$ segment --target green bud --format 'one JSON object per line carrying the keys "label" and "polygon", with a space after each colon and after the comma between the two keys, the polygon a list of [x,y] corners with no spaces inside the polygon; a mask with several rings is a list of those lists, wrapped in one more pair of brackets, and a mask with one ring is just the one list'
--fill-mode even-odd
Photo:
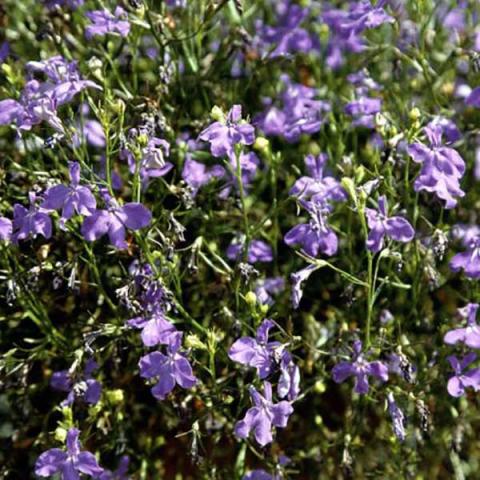
{"label": "green bud", "polygon": [[326,390],[326,388],[324,382],[320,380],[319,380],[315,383],[314,388],[314,390],[315,392],[320,394],[325,392]]}
{"label": "green bud", "polygon": [[113,389],[115,390],[110,390],[106,391],[106,397],[109,403],[113,405],[119,405],[124,402],[124,394],[123,390],[119,389]]}
{"label": "green bud", "polygon": [[356,167],[355,172],[355,177],[356,183],[361,183],[365,176],[365,168],[363,165],[359,165],[361,166]]}
{"label": "green bud", "polygon": [[137,142],[141,148],[147,146],[148,142],[148,135],[144,134],[140,134],[137,138]]}
{"label": "green bud", "polygon": [[317,142],[310,142],[309,145],[309,149],[312,155],[316,156],[320,154],[321,153],[321,149]]}
{"label": "green bud", "polygon": [[263,315],[267,314],[268,310],[269,310],[269,306],[266,304],[262,304],[260,307],[260,311]]}
{"label": "green bud", "polygon": [[270,144],[269,140],[264,137],[257,137],[253,146],[255,150],[263,151],[268,149]]}
{"label": "green bud", "polygon": [[256,295],[253,291],[249,291],[245,296],[245,300],[248,305],[253,308],[256,304],[257,300],[257,296]]}
{"label": "green bud", "polygon": [[212,119],[220,122],[225,123],[226,121],[225,115],[224,114],[220,107],[219,107],[215,105],[212,109],[210,115]]}
{"label": "green bud", "polygon": [[421,114],[420,110],[416,107],[414,107],[409,113],[409,118],[413,121],[420,119],[421,115]]}
{"label": "green bud", "polygon": [[103,70],[102,72],[103,67],[103,63],[98,57],[94,56],[88,60],[87,64],[93,76],[102,82],[104,81]]}
{"label": "green bud", "polygon": [[358,201],[354,182],[353,181],[350,177],[344,177],[341,179],[341,183],[343,187],[347,192],[352,199],[354,200],[355,204],[359,202]]}
{"label": "green bud", "polygon": [[67,430],[65,428],[61,427],[57,427],[54,433],[54,438],[58,441],[62,443],[64,443],[66,439],[67,434]]}
{"label": "green bud", "polygon": [[185,341],[185,345],[187,348],[191,348],[201,350],[207,350],[207,346],[200,340],[196,334],[190,334],[186,337]]}
{"label": "green bud", "polygon": [[124,111],[125,113],[126,106],[123,100],[121,99],[117,99],[113,104],[113,108],[114,112],[120,115],[123,115]]}

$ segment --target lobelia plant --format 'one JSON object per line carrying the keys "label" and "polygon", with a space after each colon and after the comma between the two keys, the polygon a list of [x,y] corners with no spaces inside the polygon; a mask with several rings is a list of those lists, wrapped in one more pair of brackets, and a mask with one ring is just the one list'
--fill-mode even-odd
{"label": "lobelia plant", "polygon": [[480,229],[478,220],[480,163],[478,55],[480,51],[480,18],[476,2],[396,0],[319,1],[108,0],[4,0],[0,10],[0,478],[217,480],[273,480],[367,478],[475,478],[479,456],[478,417],[480,327],[476,319],[480,298]]}

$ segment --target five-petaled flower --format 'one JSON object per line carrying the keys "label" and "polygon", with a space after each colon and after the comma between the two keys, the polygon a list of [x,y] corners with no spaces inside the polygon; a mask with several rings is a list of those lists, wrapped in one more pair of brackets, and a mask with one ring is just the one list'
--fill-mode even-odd
{"label": "five-petaled flower", "polygon": [[453,355],[446,358],[454,371],[455,375],[450,378],[447,385],[447,389],[450,395],[456,397],[464,395],[466,387],[473,387],[475,391],[480,390],[480,368],[471,369],[465,372],[466,368],[478,358],[475,353],[471,352],[460,359]]}
{"label": "five-petaled flower", "polygon": [[241,364],[256,368],[260,379],[266,378],[272,371],[274,364],[274,353],[282,344],[277,341],[268,341],[269,331],[275,324],[271,320],[265,319],[257,329],[256,338],[248,337],[242,337],[234,342],[228,353],[230,359]]}
{"label": "five-petaled flower", "polygon": [[87,241],[94,241],[107,234],[112,245],[120,249],[126,249],[128,245],[125,239],[126,235],[126,228],[133,230],[138,230],[149,225],[152,217],[151,213],[146,207],[139,203],[131,202],[121,206],[106,192],[101,192],[107,205],[107,209],[103,209],[97,210],[92,214],[84,219],[81,229],[81,233]]}
{"label": "five-petaled flower", "polygon": [[0,241],[6,241],[6,242],[10,241],[12,234],[12,221],[9,219],[5,217],[0,217]]}
{"label": "five-petaled flower", "polygon": [[46,191],[44,200],[40,207],[50,210],[57,210],[62,209],[61,219],[62,225],[76,213],[80,215],[87,216],[91,215],[96,210],[96,201],[89,187],[79,185],[80,181],[80,166],[78,162],[69,162],[69,170],[71,182],[69,186],[62,185],[62,184],[51,187]]}
{"label": "five-petaled flower", "polygon": [[444,201],[446,209],[450,209],[455,207],[457,203],[457,197],[462,197],[466,194],[460,189],[460,181],[465,172],[465,163],[456,150],[442,144],[443,127],[438,124],[431,123],[423,128],[431,146],[427,146],[419,142],[409,145],[407,151],[414,161],[422,164],[421,170],[414,183],[414,190],[418,192],[423,190],[435,193],[437,197]]}
{"label": "five-petaled flower", "polygon": [[354,392],[361,394],[367,394],[369,390],[368,376],[372,376],[384,382],[388,380],[388,367],[380,361],[375,361],[371,362],[367,361],[362,353],[362,343],[360,340],[356,340],[353,345],[353,356],[351,362],[346,361],[342,361],[335,365],[332,371],[334,381],[337,383],[341,383],[351,376],[355,376],[355,383]]}
{"label": "five-petaled flower", "polygon": [[70,428],[67,433],[66,442],[66,452],[58,448],[54,448],[47,451],[40,455],[36,462],[35,469],[36,476],[47,477],[60,473],[63,480],[79,480],[81,472],[93,478],[97,478],[103,473],[103,469],[98,464],[96,457],[91,453],[87,451],[81,451],[81,446],[78,438],[80,433],[78,429],[74,428]]}
{"label": "five-petaled flower", "polygon": [[322,202],[315,202],[315,195],[310,202],[303,202],[310,215],[310,219],[308,223],[302,223],[295,226],[286,233],[284,239],[285,243],[290,246],[301,245],[304,252],[311,256],[315,257],[320,253],[330,256],[334,255],[337,251],[338,247],[338,237],[328,223],[328,215],[330,212],[330,207]]}
{"label": "five-petaled flower", "polygon": [[465,238],[463,242],[467,247],[466,251],[458,253],[452,257],[449,263],[450,269],[455,272],[457,272],[463,269],[467,277],[475,279],[480,278],[480,235],[477,235]]}
{"label": "five-petaled flower", "polygon": [[132,327],[142,330],[141,335],[142,341],[145,346],[151,347],[160,344],[169,344],[171,340],[171,336],[177,332],[176,328],[163,316],[162,312],[155,312],[151,317],[141,316],[130,319],[127,323]]}
{"label": "five-petaled flower", "polygon": [[201,132],[198,139],[209,142],[212,155],[216,157],[228,156],[230,159],[235,158],[234,146],[238,144],[249,145],[253,144],[255,139],[254,132],[254,127],[241,119],[242,113],[242,109],[241,105],[234,105],[229,112],[224,122],[216,121]]}
{"label": "five-petaled flower", "polygon": [[461,317],[467,320],[467,327],[454,329],[447,332],[444,337],[444,341],[446,344],[453,345],[460,342],[463,343],[469,347],[479,349],[480,347],[480,327],[476,322],[476,315],[480,304],[470,303],[458,310]]}
{"label": "five-petaled flower", "polygon": [[309,200],[314,194],[317,202],[320,201],[325,204],[331,201],[345,201],[347,197],[345,192],[338,181],[333,177],[325,174],[325,169],[328,158],[326,154],[322,153],[316,157],[312,155],[307,155],[304,160],[309,176],[303,176],[298,179],[290,190],[289,194],[300,199]]}
{"label": "five-petaled flower", "polygon": [[75,371],[65,370],[54,372],[50,380],[50,386],[55,389],[61,391],[68,392],[68,397],[60,404],[64,406],[72,405],[76,398],[80,398],[87,403],[94,406],[100,400],[102,389],[102,385],[92,377],[92,373],[98,368],[98,364],[90,357],[86,363],[82,376],[75,378]]}
{"label": "five-petaled flower", "polygon": [[13,229],[12,240],[16,243],[20,240],[25,240],[30,237],[34,238],[38,235],[42,235],[44,238],[49,239],[52,233],[52,221],[46,210],[36,204],[37,197],[34,192],[30,192],[29,197],[30,205],[28,209],[19,204],[15,204],[13,208],[13,220],[12,225]]}
{"label": "five-petaled flower", "polygon": [[162,401],[172,391],[176,384],[186,389],[194,387],[197,383],[197,380],[193,374],[191,366],[187,358],[179,352],[181,345],[183,335],[180,331],[175,334],[171,335],[166,355],[158,351],[146,355],[141,358],[139,362],[140,373],[142,377],[147,379],[158,378],[158,382],[151,390],[153,396]]}
{"label": "five-petaled flower", "polygon": [[277,403],[273,403],[272,398],[272,387],[270,383],[266,381],[264,383],[264,395],[262,395],[252,386],[248,387],[254,406],[248,410],[244,418],[236,423],[235,428],[235,435],[239,438],[244,439],[248,438],[252,430],[256,440],[262,447],[273,441],[272,430],[272,426],[282,428],[286,428],[289,417],[293,412],[293,407],[289,401],[283,400]]}
{"label": "five-petaled flower", "polygon": [[374,253],[378,252],[383,248],[384,238],[385,236],[397,241],[406,243],[410,241],[414,238],[415,232],[410,223],[405,219],[399,216],[388,217],[388,206],[386,197],[383,194],[378,200],[379,211],[368,208],[365,209],[368,225],[370,230],[366,244],[368,249]]}
{"label": "five-petaled flower", "polygon": [[116,33],[123,37],[127,37],[130,30],[130,24],[127,19],[127,13],[122,7],[117,6],[113,14],[108,9],[90,11],[85,14],[92,23],[85,28],[85,35],[88,40],[95,36],[104,36],[110,33]]}

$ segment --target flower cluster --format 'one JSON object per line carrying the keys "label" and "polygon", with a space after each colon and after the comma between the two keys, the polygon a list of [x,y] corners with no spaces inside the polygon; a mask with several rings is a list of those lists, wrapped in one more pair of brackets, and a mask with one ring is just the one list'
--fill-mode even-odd
{"label": "flower cluster", "polygon": [[454,208],[457,204],[457,198],[462,197],[466,194],[460,188],[460,181],[465,172],[465,163],[456,150],[450,147],[443,145],[442,138],[444,131],[443,127],[439,124],[431,123],[424,128],[424,130],[429,142],[428,146],[422,143],[417,142],[408,146],[408,152],[414,161],[421,164],[421,170],[415,181],[414,186],[415,191],[426,191],[432,193],[445,202],[445,208],[449,209]]}
{"label": "flower cluster", "polygon": [[35,74],[42,74],[46,80],[40,81],[33,78],[28,79],[20,95],[19,100],[10,99],[0,100],[0,125],[9,125],[13,123],[22,131],[28,131],[34,126],[46,121],[52,128],[59,132],[64,133],[64,126],[56,110],[63,105],[70,103],[77,94],[88,88],[101,89],[95,82],[81,78],[76,62],[68,62],[60,56],[55,56],[43,61],[36,61],[28,62],[26,66],[30,78]]}
{"label": "flower cluster", "polygon": [[[449,394],[455,397],[461,396],[465,394],[465,389],[472,386],[475,391],[480,390],[480,368],[466,370],[468,366],[476,360],[477,356],[474,352],[469,352],[461,359],[454,355],[449,356],[448,360],[454,372],[454,376],[449,379],[447,387]],[[458,328],[451,330],[444,335],[444,342],[449,345],[453,345],[461,343],[471,348],[477,349],[480,348],[480,328],[476,322],[476,317],[479,305],[475,303],[469,303],[464,307],[459,309],[458,312],[461,318],[467,320],[467,326],[463,328]]]}
{"label": "flower cluster", "polygon": [[278,97],[278,101],[274,101],[270,98],[264,98],[265,110],[255,118],[255,124],[268,136],[278,136],[283,138],[289,142],[297,142],[300,138],[302,134],[314,134],[319,132],[326,119],[325,118],[326,114],[331,110],[330,104],[324,100],[318,99],[318,89],[293,82],[288,75],[283,75],[281,79],[283,86],[283,91]]}
{"label": "flower cluster", "polygon": [[[219,1],[11,0],[0,6],[0,280],[1,313],[0,477],[123,480],[130,478],[221,478],[267,480],[355,477],[407,478],[448,471],[458,479],[474,475],[479,443],[475,433],[480,385],[479,348],[480,225],[478,221],[480,166],[479,110],[480,16],[475,2],[396,0],[320,1],[266,0],[261,2]],[[460,304],[458,324],[443,323]]]}

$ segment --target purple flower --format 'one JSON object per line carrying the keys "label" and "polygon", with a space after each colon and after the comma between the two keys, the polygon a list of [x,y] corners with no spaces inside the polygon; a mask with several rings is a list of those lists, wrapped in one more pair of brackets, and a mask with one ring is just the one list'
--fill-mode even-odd
{"label": "purple flower", "polygon": [[162,314],[155,314],[152,318],[140,317],[131,318],[127,323],[133,327],[142,330],[141,335],[142,341],[145,346],[150,347],[160,344],[169,344],[172,340],[172,334],[174,335],[177,331],[175,327],[170,322],[164,318]]}
{"label": "purple flower", "polygon": [[317,46],[314,36],[309,33],[304,29],[299,26],[308,14],[308,9],[302,7],[288,2],[280,2],[277,7],[279,16],[277,25],[273,26],[264,26],[259,24],[256,29],[259,30],[259,39],[263,49],[271,58],[288,55],[299,52],[307,53],[312,50]]}
{"label": "purple flower", "polygon": [[77,129],[73,137],[73,142],[76,147],[80,146],[84,141],[93,146],[99,148],[104,148],[106,144],[106,140],[104,131],[102,125],[98,121],[90,119],[86,119],[83,124],[78,124]]}
{"label": "purple flower", "polygon": [[102,474],[103,470],[99,465],[94,455],[87,451],[81,451],[81,446],[78,439],[80,431],[75,428],[70,428],[67,433],[66,444],[67,449],[66,452],[58,448],[54,448],[42,453],[36,462],[35,469],[35,474],[42,477],[49,477],[58,473],[63,480],[76,480],[80,478],[80,474],[88,475],[89,477],[96,478]]}
{"label": "purple flower", "polygon": [[478,88],[473,89],[468,96],[465,101],[466,104],[470,106],[474,106],[475,107],[480,108],[480,87],[476,87]]}
{"label": "purple flower", "polygon": [[345,192],[338,181],[334,177],[326,175],[324,171],[328,158],[326,154],[321,153],[316,157],[309,155],[305,157],[305,163],[309,176],[303,176],[297,180],[290,190],[289,194],[303,200],[310,200],[313,195],[315,195],[316,200],[325,204],[331,201],[345,201],[347,197]]}
{"label": "purple flower", "polygon": [[108,470],[104,470],[102,474],[100,475],[99,480],[130,480],[131,477],[128,475],[128,471],[130,459],[129,459],[128,455],[123,455],[120,460],[118,468],[112,472]]}
{"label": "purple flower", "polygon": [[387,396],[388,409],[392,422],[392,428],[395,435],[402,443],[405,439],[406,434],[405,429],[405,424],[406,422],[405,417],[402,411],[398,406],[392,393],[390,391]]}
{"label": "purple flower", "polygon": [[81,229],[81,233],[87,241],[95,241],[107,233],[111,244],[120,249],[126,249],[128,246],[125,240],[126,234],[126,228],[133,230],[138,230],[147,226],[150,224],[152,216],[150,211],[140,203],[133,202],[120,206],[107,193],[102,192],[108,207],[106,210],[97,210],[91,215],[84,219]]}
{"label": "purple flower", "polygon": [[288,246],[300,245],[305,253],[315,258],[320,253],[330,256],[334,255],[337,251],[338,247],[338,239],[335,233],[330,227],[327,222],[328,216],[330,210],[329,206],[321,203],[317,203],[314,201],[304,203],[308,210],[310,215],[310,222],[297,225],[288,231],[283,239]]}
{"label": "purple flower", "polygon": [[216,157],[220,157],[227,156],[231,159],[235,159],[234,147],[238,144],[249,145],[253,144],[255,139],[254,131],[254,127],[241,119],[242,111],[241,105],[234,105],[229,112],[224,122],[216,121],[200,133],[199,139],[210,143],[211,154]]}
{"label": "purple flower", "polygon": [[53,128],[58,131],[64,133],[63,125],[56,113],[58,102],[51,91],[45,91],[37,80],[31,80],[26,84],[19,101],[8,99],[0,101],[0,125],[8,125],[14,123],[22,130],[30,130],[33,126],[45,121]]}
{"label": "purple flower", "polygon": [[409,242],[414,238],[415,232],[410,223],[405,219],[399,216],[388,217],[388,206],[386,196],[382,195],[378,200],[379,211],[368,208],[365,209],[368,225],[370,230],[366,244],[368,249],[374,253],[378,252],[383,248],[384,236],[400,242]]}
{"label": "purple flower", "polygon": [[[257,156],[254,152],[248,152],[244,153],[242,152],[238,157],[240,171],[240,175],[244,190],[247,190],[254,179],[258,169],[260,162]],[[233,186],[239,192],[239,183],[236,176],[237,170],[237,158],[229,158],[229,162],[231,167],[231,172],[227,169],[225,172],[227,183],[218,196],[221,198],[227,198]]]}
{"label": "purple flower", "polygon": [[42,0],[45,4],[45,6],[49,9],[53,9],[56,7],[66,7],[70,8],[74,10],[78,8],[84,4],[84,0]]}
{"label": "purple flower", "polygon": [[294,309],[297,309],[300,303],[301,299],[303,295],[303,284],[318,267],[314,265],[308,265],[308,266],[292,274],[291,273],[292,293],[292,304]]}
{"label": "purple flower", "polygon": [[384,11],[385,0],[379,2],[374,7],[369,0],[363,0],[358,2],[351,2],[348,11],[326,7],[321,19],[329,26],[330,33],[330,37],[327,50],[327,65],[333,69],[337,69],[345,63],[344,52],[356,53],[361,52],[365,47],[365,43],[361,35],[364,30],[375,28],[385,23],[390,23],[395,20]]}
{"label": "purple flower", "polygon": [[353,118],[352,126],[359,126],[372,129],[375,127],[375,115],[381,111],[382,101],[377,98],[372,98],[362,95],[358,99],[348,103],[344,108],[345,113]]}
{"label": "purple flower", "polygon": [[276,475],[272,475],[266,472],[265,470],[261,469],[251,471],[242,477],[242,480],[280,480],[280,478]]}
{"label": "purple flower", "polygon": [[27,72],[40,73],[45,74],[47,81],[39,85],[39,91],[50,94],[58,106],[71,102],[76,94],[87,88],[93,88],[101,90],[101,87],[92,81],[82,79],[76,62],[67,62],[62,56],[55,56],[43,61],[30,61],[26,65]]}
{"label": "purple flower", "polygon": [[222,178],[225,174],[225,169],[219,165],[215,165],[210,168],[201,163],[191,159],[186,159],[182,172],[182,178],[191,189],[192,191],[192,195],[195,196],[200,188],[216,178]]}
{"label": "purple flower", "polygon": [[124,37],[128,36],[130,29],[130,24],[127,19],[127,13],[122,7],[117,6],[113,14],[108,9],[90,11],[85,14],[92,23],[85,28],[85,35],[88,40],[95,36],[104,36],[110,33],[117,33],[121,36]]}
{"label": "purple flower", "polygon": [[[150,178],[155,178],[164,176],[173,168],[173,164],[164,159],[170,155],[170,145],[163,139],[153,137],[148,139],[147,145],[141,150],[140,169],[140,176],[145,183]],[[134,174],[138,168],[133,154],[128,149],[124,149],[121,154],[122,157],[127,160],[130,172]]]}
{"label": "purple flower", "polygon": [[415,143],[409,146],[407,150],[409,154],[415,162],[422,164],[421,170],[414,184],[414,190],[418,192],[423,190],[435,193],[440,199],[445,201],[445,208],[449,209],[455,207],[457,203],[456,197],[462,197],[466,194],[460,189],[460,180],[463,176],[465,172],[465,164],[457,151],[442,144],[442,137],[443,129],[441,125],[429,124],[424,130],[430,143],[430,148],[421,143]]}
{"label": "purple flower", "polygon": [[341,27],[344,22],[348,20],[348,12],[344,10],[329,7],[325,5],[325,9],[320,20],[328,26],[330,31],[330,36],[327,47],[327,54],[326,63],[330,68],[335,70],[341,67],[346,62],[344,53],[359,53],[366,47],[361,35],[352,31],[346,33]]}
{"label": "purple flower", "polygon": [[463,269],[467,277],[475,279],[480,278],[480,236],[475,236],[469,240],[466,251],[457,254],[453,256],[449,263],[450,268],[453,272],[457,272]]}
{"label": "purple flower", "polygon": [[5,61],[10,54],[10,46],[9,42],[5,41],[0,44],[0,65]]}
{"label": "purple flower", "polygon": [[187,0],[166,0],[166,4],[170,7],[175,8],[186,8],[187,4]]}
{"label": "purple flower", "polygon": [[274,105],[271,99],[265,99],[266,106],[266,110],[255,118],[255,124],[268,136],[274,135],[282,137],[289,142],[295,142],[299,140],[302,134],[306,134],[310,135],[319,132],[324,122],[324,114],[331,110],[330,104],[325,101],[316,99],[319,93],[317,89],[294,83],[290,79],[287,75],[282,75],[281,79],[285,86],[284,91],[278,96],[281,104],[280,108]]}
{"label": "purple flower", "polygon": [[468,248],[473,240],[480,236],[480,228],[478,225],[462,224],[454,224],[451,230],[452,237],[457,240],[461,240],[463,246]]}
{"label": "purple flower", "polygon": [[475,35],[474,46],[474,50],[478,52],[480,52],[480,31],[478,31]]}
{"label": "purple flower", "polygon": [[459,397],[464,395],[466,387],[473,387],[475,391],[480,390],[480,368],[471,369],[465,372],[465,370],[469,365],[475,361],[477,357],[475,353],[469,353],[460,360],[454,355],[446,357],[454,371],[455,375],[450,378],[447,385],[447,389],[450,395],[454,397]]}
{"label": "purple flower", "polygon": [[254,406],[248,410],[244,418],[235,424],[235,435],[239,438],[244,439],[248,438],[252,429],[256,440],[262,447],[273,441],[272,432],[272,426],[282,428],[286,427],[289,417],[294,412],[290,402],[284,400],[277,403],[273,403],[272,398],[272,385],[268,382],[264,382],[264,393],[263,397],[253,386],[248,387]]}
{"label": "purple flower", "polygon": [[33,79],[27,82],[18,101],[11,99],[0,101],[0,125],[8,125],[15,122],[20,130],[30,130],[33,126],[45,121],[53,128],[60,132],[64,131],[63,125],[57,114],[57,107],[72,101],[75,95],[87,88],[102,88],[92,81],[82,79],[75,62],[66,62],[61,56],[55,56],[44,61],[36,62],[28,62],[26,66],[28,73],[41,73],[47,78],[43,83]]}
{"label": "purple flower", "polygon": [[387,1],[388,0],[380,0],[374,7],[369,0],[360,0],[362,1],[352,3],[347,16],[340,25],[342,31],[345,35],[358,34],[367,29],[377,28],[379,26],[385,23],[391,23],[395,21],[391,16],[387,14],[383,8]]}
{"label": "purple flower", "polygon": [[[266,242],[259,240],[252,240],[249,246],[247,259],[248,263],[264,262],[267,263],[273,261],[273,255],[271,247]],[[227,249],[227,257],[231,260],[240,260],[242,256],[242,252],[244,249],[244,239],[232,239],[232,242]]]}
{"label": "purple flower", "polygon": [[[142,330],[141,335],[142,341],[146,347],[151,347],[160,344],[170,344],[173,338],[177,333],[176,329],[166,318],[166,313],[170,307],[168,295],[162,283],[158,279],[154,278],[150,264],[143,265],[136,261],[130,266],[129,271],[134,276],[133,284],[128,284],[117,291],[118,297],[122,300],[126,307],[135,312],[137,316],[127,321],[128,326]],[[130,297],[133,289],[133,298]]]}
{"label": "purple flower", "polygon": [[300,373],[298,366],[293,362],[292,356],[279,341],[268,341],[269,331],[275,324],[271,320],[265,319],[257,329],[256,338],[248,337],[242,337],[233,343],[228,352],[229,358],[235,362],[255,368],[260,379],[266,379],[273,371],[274,367],[278,365],[280,369],[280,376],[277,388],[277,393],[280,398],[287,398],[291,401],[295,400],[299,395]]}
{"label": "purple flower", "polygon": [[61,219],[63,223],[70,219],[75,213],[80,215],[87,216],[91,215],[96,209],[96,201],[89,187],[79,185],[80,181],[80,165],[76,162],[69,162],[69,170],[71,183],[68,187],[64,185],[58,185],[51,187],[46,191],[44,200],[40,207],[50,210],[57,210],[62,209]]}
{"label": "purple flower", "polygon": [[293,361],[291,353],[286,350],[283,350],[280,362],[280,372],[281,372],[277,388],[277,393],[279,398],[286,398],[290,401],[294,401],[298,396],[300,392],[300,369]]}
{"label": "purple flower", "polygon": [[258,299],[258,302],[263,305],[273,305],[274,301],[272,297],[278,294],[284,290],[285,286],[285,280],[281,277],[272,277],[258,280],[255,285],[255,293]]}
{"label": "purple flower", "polygon": [[34,238],[38,235],[42,235],[44,238],[49,239],[52,233],[52,224],[51,219],[47,212],[41,207],[36,205],[36,197],[35,193],[31,192],[29,194],[30,206],[28,209],[19,204],[15,204],[13,208],[13,219],[12,226],[13,230],[12,239],[14,243],[18,243],[19,240],[25,240],[32,236]]}
{"label": "purple flower", "polygon": [[281,348],[281,343],[277,341],[268,341],[269,330],[275,325],[272,321],[267,319],[263,321],[257,330],[255,338],[249,337],[242,337],[234,342],[228,352],[229,359],[241,364],[256,368],[260,379],[268,377],[272,372],[275,362],[275,350]]}
{"label": "purple flower", "polygon": [[76,398],[79,398],[91,405],[95,405],[100,400],[102,389],[101,383],[92,378],[92,373],[98,368],[98,364],[94,360],[90,358],[87,362],[82,376],[76,379],[74,377],[74,372],[67,370],[63,370],[54,372],[50,380],[50,386],[56,390],[68,392],[67,398],[62,402],[62,406],[72,405]]}
{"label": "purple flower", "polygon": [[457,344],[459,342],[463,343],[471,348],[480,348],[480,326],[477,325],[476,320],[476,314],[480,304],[472,303],[468,303],[465,307],[458,309],[458,312],[462,318],[467,320],[467,326],[464,328],[459,328],[451,330],[444,335],[444,343],[451,345]]}
{"label": "purple flower", "polygon": [[0,217],[0,240],[3,241],[9,242],[11,240],[12,232],[12,221],[9,219],[5,217]]}
{"label": "purple flower", "polygon": [[351,376],[355,376],[355,383],[354,392],[361,394],[367,394],[369,390],[368,376],[373,376],[384,382],[388,380],[388,367],[379,361],[369,362],[365,359],[362,353],[362,342],[358,340],[353,343],[353,353],[352,362],[342,361],[335,365],[332,371],[333,379],[336,383],[341,383]]}
{"label": "purple flower", "polygon": [[179,352],[183,334],[180,332],[171,336],[171,340],[167,348],[167,354],[165,355],[157,351],[144,356],[139,360],[140,375],[144,378],[150,379],[156,377],[158,378],[158,382],[151,390],[154,397],[162,401],[172,390],[177,384],[183,388],[191,388],[197,384],[197,380],[194,376],[189,362],[185,356]]}
{"label": "purple flower", "polygon": [[427,126],[431,127],[435,127],[437,124],[441,128],[443,136],[445,137],[447,144],[452,144],[456,142],[462,138],[462,134],[454,122],[450,119],[444,117],[436,116]]}

